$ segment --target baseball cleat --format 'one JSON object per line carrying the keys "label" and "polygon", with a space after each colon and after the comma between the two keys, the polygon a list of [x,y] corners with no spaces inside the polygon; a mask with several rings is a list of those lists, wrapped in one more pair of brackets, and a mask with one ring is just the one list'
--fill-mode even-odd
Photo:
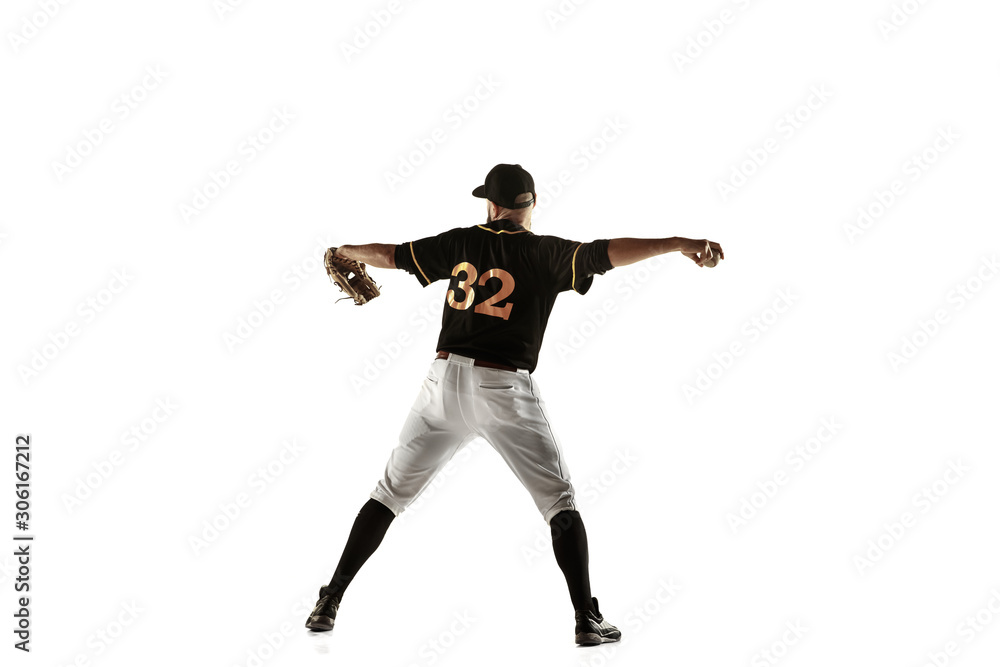
{"label": "baseball cleat", "polygon": [[592,598],[595,611],[585,610],[577,610],[576,615],[575,640],[577,645],[587,646],[619,641],[621,637],[620,631],[614,626],[605,621],[599,610],[597,598]]}
{"label": "baseball cleat", "polygon": [[318,602],[306,622],[305,626],[311,630],[316,631],[328,631],[332,630],[339,607],[339,602],[330,595],[325,594],[327,587],[323,586],[320,590]]}

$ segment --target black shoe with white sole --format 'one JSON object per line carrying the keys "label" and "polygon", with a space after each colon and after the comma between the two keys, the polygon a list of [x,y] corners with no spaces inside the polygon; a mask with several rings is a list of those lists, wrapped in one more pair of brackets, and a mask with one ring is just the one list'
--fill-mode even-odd
{"label": "black shoe with white sole", "polygon": [[332,595],[328,595],[326,591],[328,587],[324,586],[320,588],[319,599],[314,609],[307,620],[305,626],[311,630],[316,631],[329,631],[333,628],[337,613],[339,609],[339,602]]}
{"label": "black shoe with white sole", "polygon": [[595,611],[585,610],[577,610],[576,615],[575,640],[578,645],[587,646],[619,641],[621,637],[620,631],[614,626],[605,621],[599,610],[597,598],[592,598]]}

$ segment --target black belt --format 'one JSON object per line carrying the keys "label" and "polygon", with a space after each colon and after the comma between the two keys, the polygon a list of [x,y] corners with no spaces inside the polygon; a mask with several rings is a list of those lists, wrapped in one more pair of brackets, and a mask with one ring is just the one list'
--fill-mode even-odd
{"label": "black belt", "polygon": [[[478,359],[474,359],[474,366],[493,368],[503,370],[514,372],[518,372],[518,368],[512,366]],[[438,351],[436,358],[439,359],[447,359],[450,353],[446,351]]]}

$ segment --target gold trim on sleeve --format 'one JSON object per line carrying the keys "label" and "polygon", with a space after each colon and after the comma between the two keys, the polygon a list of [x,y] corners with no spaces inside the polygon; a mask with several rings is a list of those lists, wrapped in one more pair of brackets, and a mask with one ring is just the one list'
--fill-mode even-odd
{"label": "gold trim on sleeve", "polygon": [[575,286],[576,278],[575,265],[575,261],[576,255],[583,243],[579,243],[574,251],[572,259],[572,277],[571,288],[579,293]]}
{"label": "gold trim on sleeve", "polygon": [[417,267],[424,279],[427,284],[429,285],[431,281],[427,277],[420,266],[415,257],[414,251],[412,246],[412,242],[410,242],[409,245],[411,252],[411,256],[413,259],[414,263]]}

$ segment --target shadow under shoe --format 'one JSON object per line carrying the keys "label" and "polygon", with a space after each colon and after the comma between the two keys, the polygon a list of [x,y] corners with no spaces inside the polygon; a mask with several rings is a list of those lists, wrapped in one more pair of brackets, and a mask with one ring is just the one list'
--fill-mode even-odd
{"label": "shadow under shoe", "polygon": [[614,626],[606,622],[599,610],[597,598],[592,598],[595,611],[585,610],[576,610],[575,640],[577,645],[588,646],[619,641],[621,637],[620,631]]}
{"label": "shadow under shoe", "polygon": [[339,609],[339,602],[331,595],[327,595],[327,586],[324,586],[320,589],[318,602],[305,623],[305,627],[313,631],[329,631],[333,628],[337,613]]}

